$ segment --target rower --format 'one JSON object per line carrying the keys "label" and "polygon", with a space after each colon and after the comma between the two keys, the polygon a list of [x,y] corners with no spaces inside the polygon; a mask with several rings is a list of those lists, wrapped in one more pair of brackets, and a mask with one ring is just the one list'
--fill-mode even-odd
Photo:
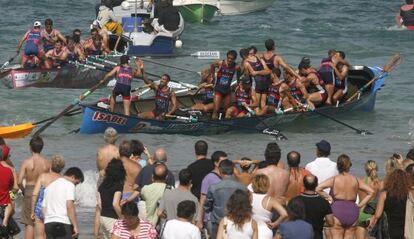
{"label": "rower", "polygon": [[58,39],[55,44],[54,48],[48,51],[45,56],[46,57],[45,64],[45,68],[48,69],[55,68],[59,68],[63,66],[67,61],[68,55],[68,51],[63,42],[59,39]]}
{"label": "rower", "polygon": [[280,80],[281,73],[279,68],[273,68],[271,75],[272,84],[269,86],[268,93],[267,103],[265,107],[261,108],[256,108],[256,115],[261,116],[270,113],[283,113],[282,108],[285,109],[292,107],[292,105],[296,105],[296,103],[290,92],[289,86],[285,82]]}
{"label": "rower", "polygon": [[83,51],[82,48],[79,48],[74,40],[72,36],[67,36],[66,39],[67,43],[68,57],[68,61],[75,62],[82,62],[85,60],[85,56]]}
{"label": "rower", "polygon": [[[234,76],[237,72],[237,77],[239,77],[240,72],[240,68],[235,61],[237,57],[237,51],[231,50],[227,52],[226,59],[212,63],[210,67],[210,71],[215,83],[214,88],[214,105],[212,117],[214,119],[218,119],[218,113],[220,109],[222,102],[224,102],[224,111],[226,112],[231,105],[231,84]],[[215,76],[215,71],[218,67],[217,76]]]}
{"label": "rower", "polygon": [[275,53],[275,43],[273,39],[269,39],[265,41],[265,44],[266,52],[261,55],[263,56],[261,56],[264,60],[269,69],[272,70],[275,68],[279,68],[282,67],[284,71],[289,71],[290,74],[293,75],[299,79],[300,79],[300,77],[293,69],[293,68],[288,65],[280,55]]}
{"label": "rower", "polygon": [[197,87],[196,92],[189,94],[193,96],[196,95],[199,91],[203,89],[204,91],[204,99],[202,103],[196,103],[190,108],[193,110],[197,110],[202,111],[206,113],[208,112],[212,112],[214,108],[214,78],[211,73],[210,69],[206,69],[202,71],[202,81],[200,85]]}
{"label": "rower", "polygon": [[255,83],[254,88],[257,101],[258,99],[257,105],[261,108],[266,107],[267,94],[268,88],[270,84],[270,76],[271,70],[267,66],[263,59],[256,56],[257,51],[256,47],[252,46],[249,49],[249,54],[244,64],[244,74],[249,76],[253,78]]}
{"label": "rower", "polygon": [[335,55],[333,56],[332,60],[333,64],[333,68],[335,72],[335,86],[334,90],[335,90],[334,94],[332,98],[334,104],[337,104],[338,100],[339,102],[347,92],[347,80],[349,68],[349,64],[345,60],[345,53],[342,51],[337,51]]}
{"label": "rower", "polygon": [[293,76],[293,75],[286,71],[284,71],[283,76],[285,83],[288,85],[290,94],[293,98],[296,103],[293,103],[294,107],[297,103],[305,103],[307,100],[309,96],[305,86],[301,83],[302,82]]}
{"label": "rower", "polygon": [[[115,111],[116,98],[118,95],[122,95],[123,100],[124,114],[130,116],[131,92],[131,83],[134,77],[138,77],[142,75],[140,71],[129,66],[129,57],[126,55],[122,55],[120,58],[120,65],[113,68],[110,72],[106,74],[101,83],[103,83],[112,78],[116,76],[117,79],[116,84],[112,92],[110,99],[110,111],[113,112]],[[140,66],[138,60],[135,61],[136,65],[139,69]]]}
{"label": "rower", "polygon": [[24,42],[25,44],[24,51],[23,55],[21,59],[21,67],[25,67],[26,63],[29,59],[30,58],[35,62],[40,63],[40,58],[41,60],[44,54],[44,53],[40,47],[40,43],[42,39],[41,25],[41,21],[35,21],[32,29],[26,32],[22,38],[20,40],[16,49],[16,52],[19,53]]}
{"label": "rower", "polygon": [[321,79],[324,83],[327,94],[327,98],[325,104],[330,105],[332,105],[332,97],[334,93],[334,88],[335,76],[333,66],[332,58],[336,53],[335,49],[330,49],[328,52],[328,57],[322,59],[318,73]]}
{"label": "rower", "polygon": [[91,38],[95,35],[95,33],[92,29],[96,29],[97,34],[99,34],[102,38],[103,43],[108,49],[109,47],[109,36],[107,30],[103,28],[101,22],[97,20],[94,20],[91,26]]}
{"label": "rower", "polygon": [[250,76],[244,75],[240,80],[235,90],[235,95],[236,101],[234,105],[227,109],[225,117],[228,118],[239,117],[243,117],[247,115],[248,113],[253,114],[254,114],[254,112],[251,108],[255,107],[254,103],[253,105],[255,94],[253,93],[252,84],[252,80]]}
{"label": "rower", "polygon": [[406,0],[406,5],[401,6],[399,14],[396,17],[397,26],[404,27],[409,30],[414,30],[414,1],[412,0]]}
{"label": "rower", "polygon": [[66,43],[66,40],[64,36],[58,30],[54,29],[53,28],[53,21],[49,18],[45,20],[45,29],[42,30],[42,34],[43,48],[45,53],[54,48],[55,44],[58,41],[56,40],[60,40],[65,43]]}
{"label": "rower", "polygon": [[138,117],[146,119],[163,119],[174,114],[177,109],[177,101],[175,92],[168,86],[170,80],[170,76],[167,74],[163,74],[158,85],[148,79],[144,71],[144,65],[143,61],[139,59],[137,62],[138,72],[143,78],[144,82],[149,85],[149,86],[155,93],[155,108],[151,111],[138,113]]}
{"label": "rower", "polygon": [[307,100],[311,108],[313,108],[318,105],[322,105],[325,101],[327,97],[327,94],[324,88],[324,82],[321,80],[319,75],[315,68],[311,67],[311,63],[309,58],[303,57],[299,65],[299,73],[302,77],[301,80],[302,84],[306,87],[306,89],[309,93]]}
{"label": "rower", "polygon": [[93,55],[98,56],[106,54],[109,54],[111,51],[106,47],[102,41],[102,37],[99,35],[97,35],[92,38],[92,41],[89,42],[85,44],[84,49],[85,52],[87,56]]}

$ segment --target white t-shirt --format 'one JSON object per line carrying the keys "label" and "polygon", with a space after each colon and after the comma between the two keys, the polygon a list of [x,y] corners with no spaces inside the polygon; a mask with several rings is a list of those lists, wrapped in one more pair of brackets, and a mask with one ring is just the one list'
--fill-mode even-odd
{"label": "white t-shirt", "polygon": [[186,222],[175,219],[167,221],[167,222],[163,232],[162,237],[164,239],[201,239],[201,236],[199,228],[189,222]]}
{"label": "white t-shirt", "polygon": [[44,195],[44,199],[41,206],[45,209],[44,219],[44,223],[57,222],[67,224],[71,224],[67,212],[67,201],[71,200],[74,201],[75,199],[75,185],[71,182],[64,178],[59,178],[50,184],[46,187]]}
{"label": "white t-shirt", "polygon": [[[311,173],[318,178],[318,182],[319,184],[328,179],[334,176],[338,175],[337,164],[326,157],[320,157],[318,158],[317,158],[313,161],[307,164],[305,168],[306,169]],[[324,191],[328,193],[329,193],[330,189],[325,189]]]}

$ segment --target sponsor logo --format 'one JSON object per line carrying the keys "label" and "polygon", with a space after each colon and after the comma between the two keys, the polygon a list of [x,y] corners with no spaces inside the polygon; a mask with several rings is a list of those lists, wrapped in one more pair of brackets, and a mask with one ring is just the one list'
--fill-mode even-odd
{"label": "sponsor logo", "polygon": [[127,118],[126,118],[111,114],[99,112],[96,112],[93,114],[92,121],[99,121],[116,124],[119,125],[126,125],[127,121]]}

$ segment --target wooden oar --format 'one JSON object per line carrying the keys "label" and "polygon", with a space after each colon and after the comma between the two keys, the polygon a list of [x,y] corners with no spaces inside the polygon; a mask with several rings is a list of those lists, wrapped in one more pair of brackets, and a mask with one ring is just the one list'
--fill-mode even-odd
{"label": "wooden oar", "polygon": [[61,112],[51,120],[40,128],[35,132],[34,136],[38,136],[41,133],[52,124],[68,112],[77,105],[88,96],[98,89],[101,85],[105,83],[104,81],[100,81],[99,83],[94,86],[90,89],[86,91],[77,98],[73,100],[73,102],[69,105]]}
{"label": "wooden oar", "polygon": [[373,83],[377,80],[381,78],[386,74],[390,72],[396,68],[402,61],[401,55],[398,53],[399,54],[395,54],[384,66],[380,73],[373,78],[350,97],[347,100],[347,102],[351,101],[359,95]]}
{"label": "wooden oar", "polygon": [[16,53],[16,54],[3,64],[0,68],[0,70],[4,69],[6,67],[12,62],[13,62],[14,58],[16,58],[19,54],[19,52]]}

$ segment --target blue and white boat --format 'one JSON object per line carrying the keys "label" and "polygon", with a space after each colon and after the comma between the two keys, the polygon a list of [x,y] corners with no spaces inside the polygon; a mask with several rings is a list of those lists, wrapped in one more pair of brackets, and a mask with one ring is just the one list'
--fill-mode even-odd
{"label": "blue and white boat", "polygon": [[[270,114],[262,116],[255,116],[229,119],[213,120],[206,116],[190,117],[179,117],[169,120],[153,120],[143,119],[136,116],[139,111],[149,111],[153,109],[154,105],[154,99],[147,99],[143,100],[134,100],[131,104],[131,116],[122,115],[122,102],[118,102],[115,112],[109,112],[107,109],[99,107],[100,104],[87,105],[83,105],[84,111],[80,132],[84,134],[88,134],[103,133],[107,127],[113,127],[120,133],[139,133],[162,134],[180,134],[197,135],[216,134],[234,130],[241,131],[262,131],[270,127],[271,128],[277,127],[282,124],[291,123],[298,119],[318,117],[321,115],[311,111],[305,112],[290,112],[282,114]],[[382,67],[352,66],[349,71],[348,84],[348,92],[343,101],[336,106],[324,106],[316,109],[317,112],[328,115],[336,115],[340,113],[358,111],[373,111],[375,104],[377,91],[384,85],[388,73],[382,74]],[[195,102],[202,100],[202,95],[197,95],[193,97],[186,95],[178,96],[179,107],[189,108]],[[356,98],[350,102],[345,100],[360,89],[373,78],[381,73],[379,78]]]}

